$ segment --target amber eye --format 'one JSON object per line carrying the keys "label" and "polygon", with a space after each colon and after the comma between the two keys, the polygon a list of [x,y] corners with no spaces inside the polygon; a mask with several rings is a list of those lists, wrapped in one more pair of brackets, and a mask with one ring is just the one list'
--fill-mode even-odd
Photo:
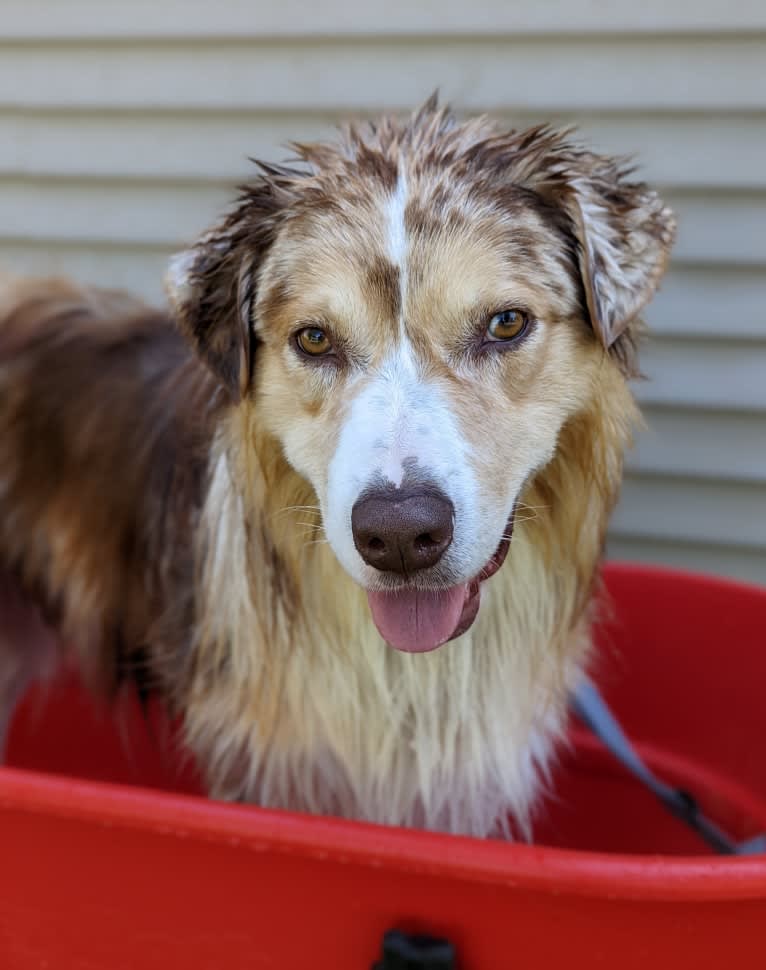
{"label": "amber eye", "polygon": [[318,327],[310,326],[302,329],[297,333],[295,338],[298,348],[307,355],[314,357],[318,357],[326,355],[333,350],[330,340],[324,330]]}
{"label": "amber eye", "polygon": [[520,336],[526,330],[529,320],[528,315],[522,310],[509,309],[496,314],[491,319],[487,327],[486,335],[489,342],[499,342],[510,341]]}

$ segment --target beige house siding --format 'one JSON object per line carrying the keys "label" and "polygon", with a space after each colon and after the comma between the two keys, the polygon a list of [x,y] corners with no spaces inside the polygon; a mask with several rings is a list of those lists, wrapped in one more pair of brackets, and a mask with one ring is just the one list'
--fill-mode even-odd
{"label": "beige house siding", "polygon": [[637,445],[611,533],[610,554],[677,564],[766,582],[766,3],[743,0],[643,0],[642,4],[580,0],[476,0],[392,0],[382,5],[328,1],[140,0],[122,4],[101,0],[0,0],[0,265],[30,272],[59,270],[87,280],[130,287],[157,301],[166,257],[207,225],[250,169],[246,155],[280,158],[287,139],[322,136],[343,116],[412,108],[436,87],[462,111],[488,110],[519,124],[546,119],[576,123],[601,149],[637,153],[643,174],[661,188],[680,216],[679,240],[669,277],[648,316],[654,332],[644,358],[648,380],[637,387],[650,426]]}

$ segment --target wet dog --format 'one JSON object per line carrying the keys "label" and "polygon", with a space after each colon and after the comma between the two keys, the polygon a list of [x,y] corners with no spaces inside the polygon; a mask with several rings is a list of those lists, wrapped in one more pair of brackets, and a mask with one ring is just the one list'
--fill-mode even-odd
{"label": "wet dog", "polygon": [[635,373],[640,314],[660,281],[674,234],[674,219],[657,196],[618,164],[572,143],[570,134],[543,127],[508,133],[485,119],[461,122],[431,101],[410,119],[347,128],[334,144],[295,145],[297,160],[289,166],[264,165],[220,224],[172,262],[167,278],[172,312],[155,311],[130,297],[59,281],[5,281],[0,292],[0,595],[7,619],[0,633],[0,696],[6,713],[31,679],[69,647],[96,690],[133,678],[179,713],[214,797],[481,836],[527,831],[539,784],[565,723],[567,695],[589,657],[592,606],[606,526],[620,486],[623,456],[638,416],[627,380]]}

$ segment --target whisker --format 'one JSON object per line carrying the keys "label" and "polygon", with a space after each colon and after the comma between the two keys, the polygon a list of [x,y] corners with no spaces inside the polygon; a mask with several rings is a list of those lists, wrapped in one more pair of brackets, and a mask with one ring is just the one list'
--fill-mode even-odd
{"label": "whisker", "polygon": [[329,540],[322,538],[317,539],[309,540],[303,542],[300,547],[300,552],[306,553],[305,552],[309,551],[309,547],[322,544],[329,545]]}
{"label": "whisker", "polygon": [[527,515],[522,515],[514,519],[514,522],[526,521],[526,520],[539,518],[541,516],[537,512],[533,512]]}
{"label": "whisker", "polygon": [[281,509],[279,509],[273,514],[273,518],[294,512],[313,513],[321,517],[321,509],[317,506],[310,506],[296,505],[294,506],[287,506]]}

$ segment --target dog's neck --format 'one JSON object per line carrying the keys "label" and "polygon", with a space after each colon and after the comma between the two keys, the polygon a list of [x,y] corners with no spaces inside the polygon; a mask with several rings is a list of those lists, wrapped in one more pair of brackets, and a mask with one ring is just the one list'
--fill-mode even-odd
{"label": "dog's neck", "polygon": [[212,455],[210,488],[203,516],[203,559],[195,682],[186,720],[190,744],[205,753],[212,794],[278,806],[485,835],[495,832],[510,809],[524,830],[539,771],[549,761],[551,740],[561,729],[568,691],[585,662],[589,645],[589,606],[608,519],[618,489],[629,428],[610,416],[633,413],[622,379],[615,379],[594,408],[564,427],[555,456],[524,491],[508,559],[497,575],[484,584],[482,608],[471,631],[430,655],[396,653],[382,642],[373,624],[364,593],[344,572],[323,537],[314,492],[286,461],[276,443],[258,430],[256,416],[245,406],[233,411]]}

